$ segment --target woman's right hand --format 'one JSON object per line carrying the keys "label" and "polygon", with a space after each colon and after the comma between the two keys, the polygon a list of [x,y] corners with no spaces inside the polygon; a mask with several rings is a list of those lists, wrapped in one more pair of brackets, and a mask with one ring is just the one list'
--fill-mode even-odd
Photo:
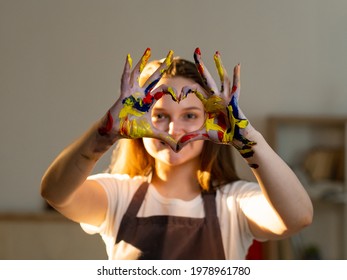
{"label": "woman's right hand", "polygon": [[147,137],[156,138],[166,142],[171,148],[175,149],[177,145],[176,141],[168,134],[155,128],[152,123],[151,118],[151,110],[156,101],[161,98],[164,94],[170,94],[174,100],[177,98],[173,88],[169,88],[164,85],[153,90],[165,72],[172,63],[173,51],[170,51],[164,61],[159,67],[146,81],[143,86],[140,86],[139,81],[141,73],[146,65],[151,54],[151,50],[147,48],[143,55],[133,70],[131,70],[132,66],[132,59],[128,53],[121,81],[121,90],[120,97],[103,118],[98,130],[99,134],[104,137],[110,138],[116,140],[120,138],[129,138],[133,139]]}

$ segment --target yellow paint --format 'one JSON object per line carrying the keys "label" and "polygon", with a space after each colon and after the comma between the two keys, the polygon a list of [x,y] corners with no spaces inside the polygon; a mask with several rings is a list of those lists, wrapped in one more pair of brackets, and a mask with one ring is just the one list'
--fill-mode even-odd
{"label": "yellow paint", "polygon": [[131,69],[132,67],[132,59],[129,53],[127,56],[127,61],[130,67]]}
{"label": "yellow paint", "polygon": [[142,72],[148,61],[151,55],[151,51],[148,47],[145,52],[141,59],[141,63],[139,69],[140,73]]}
{"label": "yellow paint", "polygon": [[248,120],[242,119],[240,120],[236,120],[236,125],[240,128],[246,128],[248,124]]}
{"label": "yellow paint", "polygon": [[145,120],[139,120],[133,119],[128,122],[127,127],[129,134],[132,138],[140,138],[142,137],[151,135],[152,133],[151,127],[149,123]]}
{"label": "yellow paint", "polygon": [[214,123],[214,118],[207,118],[205,122],[206,132],[207,130],[207,132],[211,130],[216,131],[222,131],[222,129],[218,124]]}
{"label": "yellow paint", "polygon": [[142,116],[144,113],[145,112],[141,112],[135,109],[131,106],[127,105],[124,105],[124,106],[121,110],[119,114],[119,117],[120,119],[126,117],[128,115],[132,115],[138,117]]}
{"label": "yellow paint", "polygon": [[211,114],[211,117],[206,119],[205,123],[205,127],[207,132],[212,131],[223,132],[223,139],[220,141],[223,143],[231,143],[234,138],[235,129],[235,125],[241,129],[246,128],[249,122],[245,119],[236,119],[233,114],[233,109],[231,105],[226,106],[226,108],[228,111],[229,118],[230,128],[229,132],[224,131],[221,126],[215,123],[215,119],[214,114],[219,114],[224,111],[225,105],[225,101],[219,96],[213,95],[208,98],[204,98],[206,97],[200,92],[194,89],[193,93],[200,99],[203,104],[205,109],[205,112]]}
{"label": "yellow paint", "polygon": [[215,112],[222,111],[225,107],[225,106],[224,102],[222,98],[216,95],[214,95],[204,101],[203,102],[205,109],[206,112]]}
{"label": "yellow paint", "polygon": [[[142,116],[145,113],[133,108],[134,103],[130,98],[126,98],[125,101],[123,108],[121,109],[119,113],[119,117],[120,119],[124,118],[128,115],[132,115],[138,117]],[[142,100],[141,101],[142,103]]]}
{"label": "yellow paint", "polygon": [[178,99],[176,94],[172,87],[168,87],[167,89],[171,96],[174,100],[174,101],[178,102]]}
{"label": "yellow paint", "polygon": [[205,103],[207,99],[205,98],[203,94],[196,90],[193,90],[193,92],[203,104]]}
{"label": "yellow paint", "polygon": [[219,54],[215,54],[214,57],[215,64],[220,78],[221,82],[224,82],[224,68],[223,68],[221,60]]}
{"label": "yellow paint", "polygon": [[169,67],[172,63],[173,59],[173,52],[171,49],[168,54],[163,63],[165,63],[166,67],[165,67],[162,69],[160,71],[161,74],[165,73],[165,72]]}
{"label": "yellow paint", "polygon": [[247,148],[241,147],[243,148],[238,151],[242,154],[247,154],[252,152],[254,150],[250,147],[251,148]]}
{"label": "yellow paint", "polygon": [[171,64],[173,59],[173,53],[175,53],[171,50],[170,50],[165,60],[165,62],[168,68]]}
{"label": "yellow paint", "polygon": [[121,128],[120,132],[121,131],[124,137],[125,136],[132,138],[140,138],[147,135],[151,134],[151,128],[148,122],[144,120],[139,121],[135,119],[131,120],[127,119],[125,120],[123,119],[120,123]]}

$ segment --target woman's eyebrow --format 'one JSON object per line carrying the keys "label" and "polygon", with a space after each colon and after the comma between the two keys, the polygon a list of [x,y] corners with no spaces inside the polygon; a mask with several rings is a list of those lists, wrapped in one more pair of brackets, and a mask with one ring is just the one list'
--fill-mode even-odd
{"label": "woman's eyebrow", "polygon": [[[196,106],[191,106],[187,107],[183,107],[182,110],[189,111],[189,110],[193,110],[204,111],[204,109],[200,107]],[[166,108],[164,107],[154,107],[152,111],[166,111]]]}
{"label": "woman's eyebrow", "polygon": [[186,107],[182,109],[185,110],[196,110],[203,111],[204,109],[200,107],[196,106],[189,106],[191,107]]}

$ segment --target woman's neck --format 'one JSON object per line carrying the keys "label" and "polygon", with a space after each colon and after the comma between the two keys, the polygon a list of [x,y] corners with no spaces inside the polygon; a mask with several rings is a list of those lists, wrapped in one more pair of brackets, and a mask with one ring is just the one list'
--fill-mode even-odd
{"label": "woman's neck", "polygon": [[200,194],[200,188],[199,184],[197,180],[197,176],[198,164],[195,162],[189,162],[186,164],[175,166],[169,166],[158,163],[156,163],[155,171],[152,178],[151,183],[161,195],[170,198],[176,198],[184,200],[190,200],[194,198]]}

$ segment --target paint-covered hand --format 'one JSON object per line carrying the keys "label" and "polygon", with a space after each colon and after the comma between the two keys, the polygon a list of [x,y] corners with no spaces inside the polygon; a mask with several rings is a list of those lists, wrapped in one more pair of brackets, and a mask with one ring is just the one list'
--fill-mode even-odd
{"label": "paint-covered hand", "polygon": [[240,92],[240,65],[235,66],[233,76],[233,84],[231,87],[231,82],[221,60],[219,52],[215,52],[214,59],[221,84],[220,91],[214,80],[206,68],[201,58],[200,48],[196,48],[194,55],[194,59],[199,72],[203,79],[207,90],[202,88],[198,84],[197,86],[185,89],[186,93],[194,93],[200,99],[204,106],[206,115],[206,119],[204,125],[200,130],[192,132],[183,136],[178,143],[178,149],[182,148],[183,146],[192,141],[199,140],[209,140],[219,144],[231,144],[239,150],[242,156],[247,157],[253,155],[252,147],[256,143],[248,140],[245,136],[249,130],[253,129],[251,125],[239,107],[238,103]]}
{"label": "paint-covered hand", "polygon": [[127,57],[121,81],[121,90],[120,97],[107,113],[103,119],[98,131],[101,136],[114,137],[115,139],[122,138],[133,138],[131,139],[146,137],[156,138],[166,142],[172,149],[176,150],[177,142],[169,136],[166,132],[160,131],[153,126],[151,119],[151,111],[155,102],[165,94],[175,95],[172,90],[164,86],[159,87],[154,90],[153,89],[172,62],[173,51],[170,51],[164,61],[159,67],[146,81],[142,87],[139,83],[140,75],[146,65],[151,54],[151,50],[147,48],[140,60],[132,71],[132,60],[129,54]]}

